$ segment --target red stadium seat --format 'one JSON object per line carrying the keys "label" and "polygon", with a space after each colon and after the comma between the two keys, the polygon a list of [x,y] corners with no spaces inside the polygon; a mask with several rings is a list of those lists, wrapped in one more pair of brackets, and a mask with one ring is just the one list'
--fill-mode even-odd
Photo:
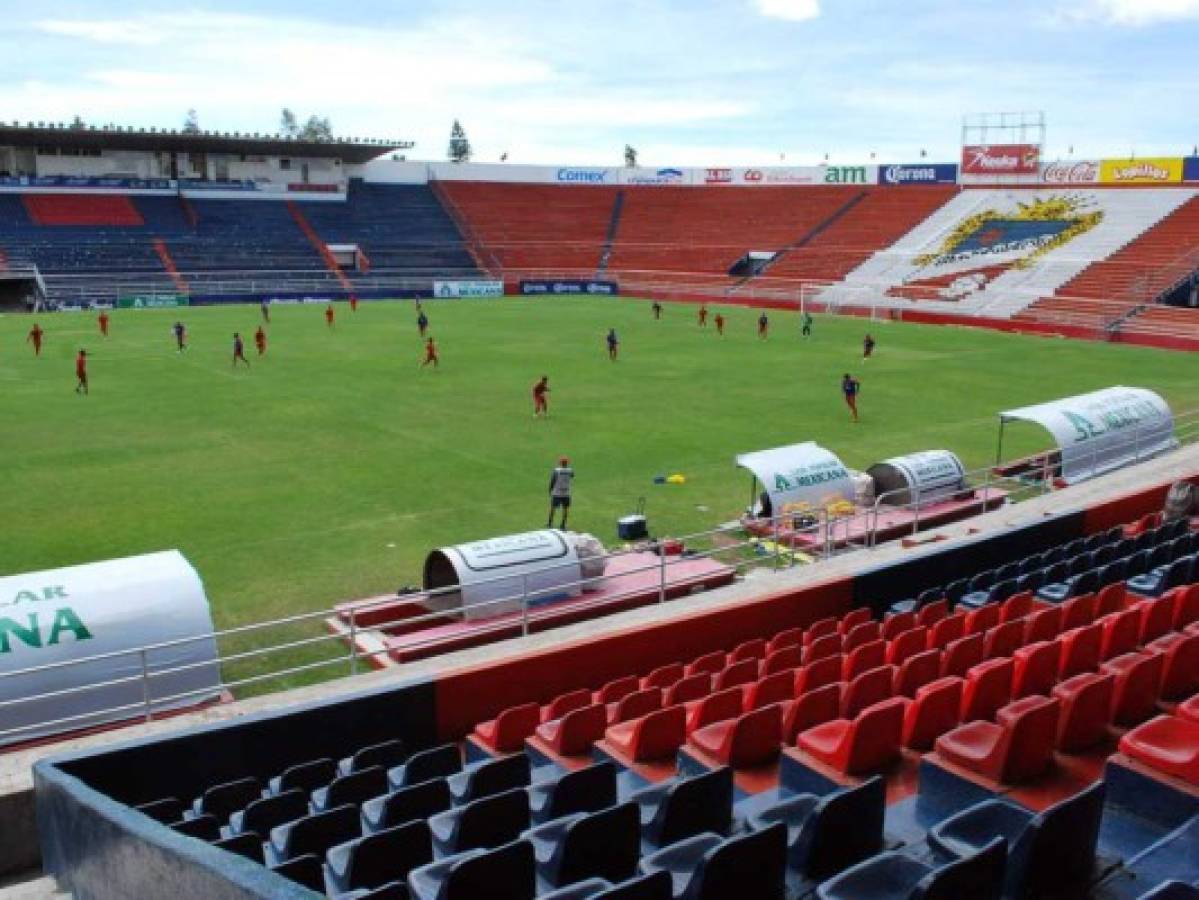
{"label": "red stadium seat", "polygon": [[778,705],[772,705],[748,712],[735,719],[721,721],[692,732],[687,743],[720,763],[735,768],[743,768],[765,764],[778,756],[782,742],[782,708]]}
{"label": "red stadium seat", "polygon": [[796,669],[801,665],[802,657],[802,649],[798,644],[781,648],[770,652],[761,665],[760,674],[765,676]]}
{"label": "red stadium seat", "polygon": [[700,656],[688,663],[685,670],[685,675],[691,675],[703,672],[714,675],[723,670],[726,664],[726,654],[717,650]]}
{"label": "red stadium seat", "polygon": [[736,646],[728,657],[728,663],[730,664],[746,660],[763,660],[766,655],[766,641],[762,639],[752,639]]}
{"label": "red stadium seat", "polygon": [[897,696],[913,697],[920,687],[940,677],[941,652],[937,650],[929,650],[909,658],[896,669],[893,684],[893,694]]}
{"label": "red stadium seat", "polygon": [[658,687],[665,690],[684,678],[684,666],[680,663],[673,663],[656,668],[643,678],[641,684],[642,688]]}
{"label": "red stadium seat", "polygon": [[839,716],[840,700],[840,689],[838,684],[830,684],[804,693],[786,707],[784,719],[784,738],[786,743],[794,745],[797,734],[811,727],[833,720]]}
{"label": "red stadium seat", "polygon": [[907,701],[901,698],[893,698],[870,707],[853,719],[838,719],[807,729],[799,734],[797,744],[800,749],[825,764],[844,774],[853,775],[876,772],[886,767],[898,756],[901,743]]}
{"label": "red stadium seat", "polygon": [[1106,616],[1099,620],[1103,630],[1100,656],[1103,661],[1135,650],[1139,642],[1141,615],[1136,609],[1126,609]]}
{"label": "red stadium seat", "polygon": [[523,748],[524,740],[532,734],[540,723],[540,707],[536,702],[505,709],[493,720],[479,723],[474,730],[474,736],[477,742],[498,753],[506,753],[517,752]]}
{"label": "red stadium seat", "polygon": [[903,745],[910,749],[923,752],[931,749],[936,739],[959,724],[963,683],[961,679],[950,677],[936,680],[918,689],[914,700],[909,701],[906,709],[903,736]]}
{"label": "red stadium seat", "polygon": [[1056,743],[1059,750],[1069,753],[1086,749],[1102,740],[1110,722],[1115,680],[1111,673],[1081,673],[1060,683],[1053,689],[1053,696],[1061,702],[1061,708]]}
{"label": "red stadium seat", "polygon": [[1002,607],[995,603],[990,603],[968,613],[966,617],[965,630],[966,635],[983,633],[999,624],[1002,611]]}
{"label": "red stadium seat", "polygon": [[1176,710],[1176,714],[1189,721],[1199,723],[1199,694],[1178,705]]}
{"label": "red stadium seat", "polygon": [[622,722],[642,717],[661,708],[663,693],[659,688],[644,689],[625,696],[615,703],[607,705],[607,724],[612,725]]}
{"label": "red stadium seat", "polygon": [[1090,625],[1096,619],[1097,598],[1093,593],[1065,600],[1061,605],[1062,612],[1061,631],[1066,632],[1079,627]]}
{"label": "red stadium seat", "polygon": [[1054,606],[1033,610],[1025,620],[1024,642],[1026,645],[1045,641],[1053,641],[1061,633],[1061,620],[1062,612],[1060,607]]}
{"label": "red stadium seat", "polygon": [[949,604],[947,600],[943,598],[921,607],[917,613],[917,625],[930,628],[950,614]]}
{"label": "red stadium seat", "polygon": [[1000,708],[1008,704],[1011,699],[1011,688],[1014,666],[1011,659],[998,659],[981,662],[970,669],[966,674],[962,690],[962,703],[960,715],[961,722],[967,722],[979,719],[992,720]]}
{"label": "red stadium seat", "polygon": [[1184,633],[1167,636],[1158,640],[1150,649],[1161,649],[1164,655],[1160,694],[1162,699],[1172,701],[1183,699],[1199,691],[1199,634]]}
{"label": "red stadium seat", "polygon": [[802,647],[803,637],[803,629],[799,628],[790,628],[777,633],[767,642],[767,656],[780,650],[792,647]]}
{"label": "red stadium seat", "polygon": [[1199,786],[1199,723],[1171,716],[1159,716],[1127,732],[1120,742],[1120,751],[1131,758],[1167,775],[1180,779],[1191,785]]}
{"label": "red stadium seat", "polygon": [[1025,781],[1043,773],[1051,763],[1060,705],[1056,699],[1029,697],[1017,701],[999,711],[998,723],[979,721],[964,724],[935,741],[936,753],[947,761],[997,782],[1011,784]]}
{"label": "red stadium seat", "polygon": [[641,688],[637,676],[630,675],[608,682],[593,694],[592,702],[597,703],[612,704],[617,702],[626,696],[635,692]]}
{"label": "red stadium seat", "polygon": [[742,711],[742,691],[737,686],[716,692],[687,705],[688,712],[687,729],[688,734],[699,728],[740,715]]}
{"label": "red stadium seat", "polygon": [[1113,676],[1115,681],[1112,700],[1111,719],[1116,725],[1127,726],[1143,722],[1154,714],[1160,691],[1163,662],[1162,654],[1155,652],[1131,652],[1102,663],[1102,671]]}
{"label": "red stadium seat", "polygon": [[664,707],[687,703],[701,698],[711,693],[712,675],[702,672],[685,677],[671,685],[664,694],[663,703]]}
{"label": "red stadium seat", "polygon": [[892,697],[893,689],[894,667],[881,666],[862,673],[852,680],[842,685],[841,698],[841,717],[852,718],[865,708]]}
{"label": "red stadium seat", "polygon": [[744,693],[743,708],[747,711],[755,710],[769,705],[788,702],[794,698],[794,673],[788,669],[765,677],[743,688]]}
{"label": "red stadium seat", "polygon": [[541,709],[541,719],[543,723],[559,719],[570,712],[588,706],[592,703],[590,690],[581,689],[562,694],[556,697],[548,704]]}
{"label": "red stadium seat", "polygon": [[562,756],[577,756],[589,753],[593,742],[602,738],[607,726],[607,707],[602,704],[592,704],[571,711],[560,718],[549,721],[539,725],[535,732],[535,736],[556,753]]}
{"label": "red stadium seat", "polygon": [[1015,622],[1027,616],[1032,612],[1034,596],[1032,591],[1025,591],[1014,595],[1002,603],[1001,623]]}
{"label": "red stadium seat", "polygon": [[926,650],[927,644],[927,629],[922,626],[918,626],[902,633],[888,642],[886,650],[886,663],[893,665],[900,665],[909,658]]}
{"label": "red stadium seat", "polygon": [[1135,604],[1132,608],[1140,611],[1141,617],[1140,640],[1141,645],[1147,645],[1171,631],[1173,627],[1174,607],[1173,602],[1163,599],[1149,599]]}
{"label": "red stadium seat", "polygon": [[941,649],[951,642],[960,639],[965,633],[966,613],[955,613],[935,623],[930,629],[928,637],[928,649]]}
{"label": "red stadium seat", "polygon": [[713,684],[713,690],[718,691],[751,683],[758,678],[758,662],[753,659],[746,659],[730,665],[716,675]]}
{"label": "red stadium seat", "polygon": [[916,614],[912,612],[903,612],[888,616],[882,623],[881,635],[884,640],[892,641],[900,635],[916,627]]}
{"label": "red stadium seat", "polygon": [[871,621],[858,624],[844,634],[842,653],[849,653],[860,646],[881,640],[881,628],[878,622]]}
{"label": "red stadium seat", "polygon": [[803,633],[803,645],[806,647],[819,638],[835,634],[838,634],[838,620],[834,617],[827,617],[812,623]]}
{"label": "red stadium seat", "polygon": [[841,654],[842,650],[842,637],[838,634],[830,634],[815,639],[805,647],[803,661],[805,665],[820,659]]}
{"label": "red stadium seat", "polygon": [[943,650],[941,664],[941,676],[953,676],[964,677],[968,670],[983,660],[984,642],[982,634],[972,634],[951,642]]}
{"label": "red stadium seat", "polygon": [[1173,629],[1182,630],[1191,624],[1199,621],[1199,582],[1186,587],[1176,588],[1166,594],[1165,597],[1173,597],[1174,605]]}
{"label": "red stadium seat", "polygon": [[1022,621],[1010,621],[1001,624],[987,631],[984,635],[984,659],[1010,658],[1023,644],[1024,625]]}
{"label": "red stadium seat", "polygon": [[686,710],[681,706],[671,706],[651,713],[639,719],[623,722],[607,728],[605,740],[623,753],[634,762],[646,762],[673,758],[686,739]]}
{"label": "red stadium seat", "polygon": [[798,696],[820,687],[838,683],[841,679],[841,674],[843,658],[838,655],[818,660],[802,667],[796,671],[794,682],[794,695]]}
{"label": "red stadium seat", "polygon": [[1059,662],[1058,677],[1063,680],[1082,672],[1092,672],[1098,669],[1102,639],[1102,626],[1097,623],[1064,631],[1059,638],[1061,653]]}
{"label": "red stadium seat", "polygon": [[853,628],[861,624],[870,622],[872,618],[871,612],[868,607],[859,607],[842,616],[838,623],[838,629],[843,636],[848,634]]}
{"label": "red stadium seat", "polygon": [[1097,593],[1097,602],[1096,615],[1099,617],[1123,610],[1127,593],[1125,582],[1117,581],[1104,587]]}
{"label": "red stadium seat", "polygon": [[884,665],[886,661],[886,644],[881,639],[859,646],[846,654],[843,659],[842,672],[842,680],[850,681],[861,673]]}
{"label": "red stadium seat", "polygon": [[1048,696],[1056,680],[1060,657],[1060,645],[1056,639],[1028,644],[1017,650],[1013,657],[1014,666],[1013,683],[1013,699],[1019,699],[1034,695]]}

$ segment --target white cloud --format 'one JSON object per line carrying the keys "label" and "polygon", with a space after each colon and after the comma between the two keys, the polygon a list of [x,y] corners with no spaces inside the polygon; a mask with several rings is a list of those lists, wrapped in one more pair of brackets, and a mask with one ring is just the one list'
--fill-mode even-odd
{"label": "white cloud", "polygon": [[761,14],[767,17],[797,22],[805,21],[819,17],[821,11],[819,0],[755,0],[756,7]]}
{"label": "white cloud", "polygon": [[1199,18],[1199,0],[1091,0],[1090,4],[1080,10],[1072,3],[1061,11],[1066,20],[1100,20],[1119,25],[1139,26]]}
{"label": "white cloud", "polygon": [[34,28],[45,33],[60,36],[77,38],[103,44],[123,44],[141,46],[148,46],[161,43],[164,38],[163,32],[148,22],[123,19],[109,20],[43,20],[34,23]]}

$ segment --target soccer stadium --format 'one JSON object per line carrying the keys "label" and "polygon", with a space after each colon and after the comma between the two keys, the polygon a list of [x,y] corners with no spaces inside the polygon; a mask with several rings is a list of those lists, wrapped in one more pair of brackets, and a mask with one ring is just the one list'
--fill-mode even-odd
{"label": "soccer stadium", "polygon": [[[88,4],[17,13],[7,26],[9,86],[0,89],[0,444],[0,898],[384,898],[422,900],[962,900],[1199,898],[1199,153],[1192,130],[1199,86],[1176,66],[1199,41],[1199,4],[1183,0],[1016,4],[991,35],[980,10],[933,2],[903,15],[875,4],[806,0],[615,3],[600,23],[572,7],[422,2],[355,8],[355,25],[313,9],[87,10]],[[1003,94],[969,75],[1009,70],[1015,112],[980,112]],[[895,78],[876,92],[828,85],[875,67]],[[585,34],[609,56],[566,48]]]}

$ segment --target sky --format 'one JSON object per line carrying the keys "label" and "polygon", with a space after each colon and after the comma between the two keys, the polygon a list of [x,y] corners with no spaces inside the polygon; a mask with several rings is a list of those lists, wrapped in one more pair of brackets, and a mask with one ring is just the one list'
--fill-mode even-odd
{"label": "sky", "polygon": [[1046,158],[1189,154],[1199,141],[1199,0],[603,0],[414,0],[327,2],[260,0],[166,4],[0,0],[0,121],[69,121],[177,128],[192,107],[206,130],[276,132],[281,108],[329,117],[338,136],[412,140],[411,159],[444,159],[452,120],[461,120],[478,161],[619,166],[626,143],[637,148],[642,164],[658,166],[746,165],[883,162],[954,161],[960,153],[963,116],[1008,111],[1044,112]]}

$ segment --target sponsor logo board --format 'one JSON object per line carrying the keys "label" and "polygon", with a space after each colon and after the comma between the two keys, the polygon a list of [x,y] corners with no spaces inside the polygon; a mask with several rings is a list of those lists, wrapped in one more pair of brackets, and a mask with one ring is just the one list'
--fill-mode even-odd
{"label": "sponsor logo board", "polygon": [[144,295],[122,295],[117,298],[116,307],[124,309],[143,309],[180,307],[190,305],[190,296],[185,294],[148,294]]}
{"label": "sponsor logo board", "polygon": [[562,183],[581,184],[603,184],[608,183],[609,171],[605,169],[583,168],[558,168],[555,180]]}
{"label": "sponsor logo board", "polygon": [[678,185],[686,182],[686,173],[682,169],[671,167],[666,167],[655,170],[641,169],[627,169],[622,172],[624,183],[634,185]]}
{"label": "sponsor logo board", "polygon": [[1058,161],[1045,164],[1041,171],[1041,180],[1046,183],[1053,184],[1090,184],[1099,182],[1100,162],[1091,160],[1083,161]]}
{"label": "sponsor logo board", "polygon": [[1199,182],[1199,157],[1188,157],[1183,160],[1183,180],[1189,182]]}
{"label": "sponsor logo board", "polygon": [[525,295],[616,295],[619,291],[617,282],[610,280],[587,280],[560,279],[556,280],[522,280],[519,285],[520,294]]}
{"label": "sponsor logo board", "polygon": [[911,184],[949,184],[957,182],[959,167],[955,164],[902,164],[894,165],[880,166],[878,172],[878,183],[884,185]]}
{"label": "sponsor logo board", "polygon": [[1032,144],[1000,144],[998,145],[968,145],[963,147],[961,166],[961,173],[968,175],[983,175],[998,176],[1032,174],[1038,174],[1040,161],[1040,147]]}
{"label": "sponsor logo board", "polygon": [[706,184],[728,184],[733,182],[733,170],[730,168],[706,168],[705,173],[704,180]]}
{"label": "sponsor logo board", "polygon": [[440,298],[490,297],[499,297],[504,295],[504,284],[502,280],[433,280],[433,296]]}
{"label": "sponsor logo board", "polygon": [[1163,184],[1181,182],[1183,175],[1183,160],[1179,158],[1155,158],[1133,159],[1103,160],[1100,164],[1099,181],[1105,184]]}

